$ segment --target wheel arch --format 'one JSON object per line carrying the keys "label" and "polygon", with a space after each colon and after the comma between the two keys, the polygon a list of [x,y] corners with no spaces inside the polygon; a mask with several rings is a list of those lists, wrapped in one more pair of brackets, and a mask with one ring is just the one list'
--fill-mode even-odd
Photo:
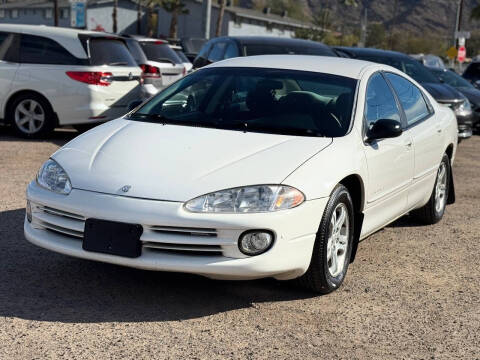
{"label": "wheel arch", "polygon": [[56,112],[55,112],[51,103],[46,96],[42,94],[42,93],[35,90],[25,89],[21,90],[18,90],[11,94],[5,104],[3,111],[5,122],[7,123],[11,121],[12,120],[8,118],[10,108],[15,100],[17,98],[22,95],[29,94],[33,94],[42,98],[50,108],[50,109],[54,115],[54,119],[56,123],[57,126],[58,124],[58,118]]}
{"label": "wheel arch", "polygon": [[358,174],[353,174],[343,178],[339,183],[347,188],[351,196],[354,208],[354,236],[351,255],[350,262],[354,261],[358,246],[359,241],[364,217],[363,212],[365,200],[365,188],[363,180]]}
{"label": "wheel arch", "polygon": [[447,154],[450,162],[450,171],[449,186],[448,193],[447,204],[454,204],[456,199],[455,194],[454,178],[453,176],[452,163],[454,148],[453,142],[447,146],[445,153]]}

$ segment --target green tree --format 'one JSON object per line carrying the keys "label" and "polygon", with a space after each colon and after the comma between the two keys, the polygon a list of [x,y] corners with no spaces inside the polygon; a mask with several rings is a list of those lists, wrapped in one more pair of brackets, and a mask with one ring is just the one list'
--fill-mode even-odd
{"label": "green tree", "polygon": [[367,37],[365,46],[368,47],[386,48],[386,31],[384,25],[381,23],[370,23],[367,30]]}
{"label": "green tree", "polygon": [[188,14],[189,10],[186,8],[186,4],[181,0],[160,0],[160,4],[164,10],[170,13],[172,17],[171,20],[169,32],[169,38],[177,38],[178,34],[178,16],[181,15]]}

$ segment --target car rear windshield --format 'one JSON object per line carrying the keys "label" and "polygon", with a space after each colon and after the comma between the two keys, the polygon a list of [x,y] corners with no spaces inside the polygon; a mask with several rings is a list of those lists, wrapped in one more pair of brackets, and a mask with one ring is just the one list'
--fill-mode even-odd
{"label": "car rear windshield", "polygon": [[177,82],[160,93],[130,116],[132,120],[192,126],[208,127],[231,130],[302,136],[335,137],[343,136],[349,132],[357,80],[341,76],[312,72],[276,69],[252,68],[234,68],[222,67],[200,70]]}
{"label": "car rear windshield", "polygon": [[122,40],[102,38],[90,38],[89,44],[91,65],[99,66],[103,65],[114,66],[138,66],[130,53],[125,44]]}
{"label": "car rear windshield", "polygon": [[289,54],[308,55],[331,56],[336,56],[334,52],[327,47],[313,46],[296,46],[286,45],[252,44],[245,44],[243,47],[245,56],[264,55]]}
{"label": "car rear windshield", "polygon": [[159,43],[151,41],[152,42],[141,42],[140,44],[145,54],[149,60],[159,62],[167,62],[175,64],[182,64],[182,61],[175,52],[175,51],[170,48],[168,44],[164,43]]}
{"label": "car rear windshield", "polygon": [[355,58],[359,59],[388,65],[394,67],[410,76],[416,81],[420,83],[440,83],[440,81],[424,66],[417,61],[413,59],[407,57],[393,56],[387,56],[364,54],[356,54]]}
{"label": "car rear windshield", "polygon": [[190,63],[190,61],[186,56],[181,50],[175,50],[175,52],[180,59],[181,59],[183,63]]}
{"label": "car rear windshield", "polygon": [[138,65],[142,64],[146,64],[148,60],[143,51],[140,45],[137,40],[131,39],[127,39],[126,42],[128,49],[136,62]]}

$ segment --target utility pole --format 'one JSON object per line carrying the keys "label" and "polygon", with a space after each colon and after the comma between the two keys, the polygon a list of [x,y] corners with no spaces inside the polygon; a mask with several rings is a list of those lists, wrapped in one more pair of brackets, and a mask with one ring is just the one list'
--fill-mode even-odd
{"label": "utility pole", "polygon": [[140,0],[138,0],[137,3],[137,34],[139,35],[141,34],[141,30],[142,12],[142,4]]}
{"label": "utility pole", "polygon": [[204,36],[207,41],[210,37],[211,17],[212,0],[203,0],[203,5],[204,25]]}
{"label": "utility pole", "polygon": [[362,20],[361,23],[361,29],[360,40],[358,46],[361,47],[365,47],[366,45],[367,34],[368,24],[368,10],[366,6],[364,10],[364,15]]}
{"label": "utility pole", "polygon": [[463,0],[458,0],[457,3],[456,15],[456,19],[454,31],[453,42],[453,46],[456,47],[457,45],[457,33],[460,31],[462,18],[463,8]]}
{"label": "utility pole", "polygon": [[113,24],[112,29],[113,33],[117,33],[118,29],[117,20],[118,0],[114,0],[113,2],[112,19]]}
{"label": "utility pole", "polygon": [[58,4],[58,0],[54,0],[54,12],[54,26],[57,27],[59,26],[59,13]]}
{"label": "utility pole", "polygon": [[218,17],[217,22],[216,32],[215,36],[217,37],[221,36],[223,22],[224,12],[225,12],[226,0],[219,0],[220,2],[220,8]]}

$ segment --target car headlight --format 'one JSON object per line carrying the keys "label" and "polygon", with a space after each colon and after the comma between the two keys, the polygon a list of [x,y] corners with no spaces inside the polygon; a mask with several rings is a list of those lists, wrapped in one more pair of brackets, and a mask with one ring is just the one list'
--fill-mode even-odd
{"label": "car headlight", "polygon": [[66,172],[55,160],[49,159],[42,166],[39,171],[37,175],[37,183],[41,186],[49,190],[62,194],[67,195],[71,192],[72,188],[70,180]]}
{"label": "car headlight", "polygon": [[471,112],[472,110],[471,104],[469,100],[465,97],[464,98],[464,102],[458,107],[459,112]]}
{"label": "car headlight", "polygon": [[299,205],[305,201],[305,197],[302,192],[290,186],[276,185],[259,185],[253,186],[241,187],[218,191],[195,198],[185,203],[185,208],[189,211],[193,212],[220,213],[240,213],[267,212],[293,208]]}

